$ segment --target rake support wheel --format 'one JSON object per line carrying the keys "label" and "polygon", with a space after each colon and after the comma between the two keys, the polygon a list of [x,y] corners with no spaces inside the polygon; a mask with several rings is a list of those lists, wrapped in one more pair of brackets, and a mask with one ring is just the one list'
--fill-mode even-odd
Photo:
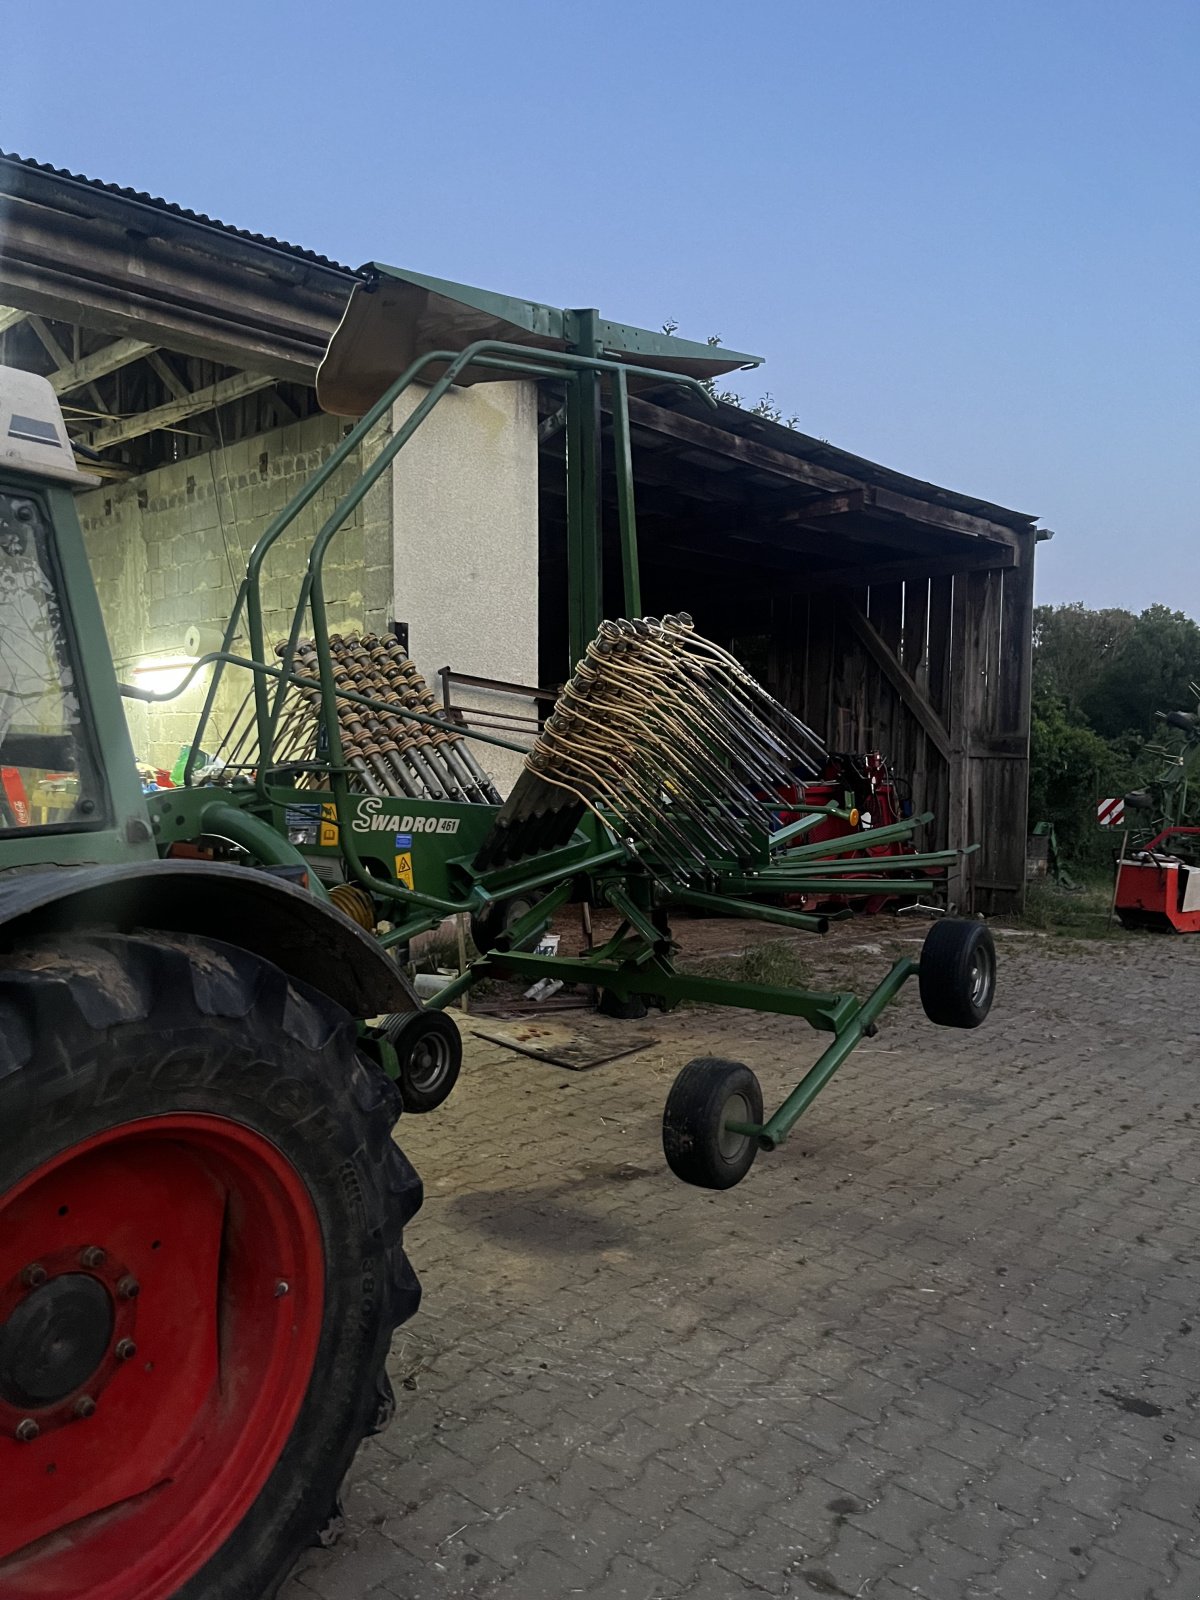
{"label": "rake support wheel", "polygon": [[424,1009],[410,1013],[393,1014],[385,1019],[381,1031],[397,1052],[398,1083],[404,1110],[410,1113],[425,1113],[436,1109],[447,1099],[457,1083],[462,1063],[462,1039],[457,1025],[449,1015],[436,1009]]}
{"label": "rake support wheel", "polygon": [[981,1024],[990,1010],[995,995],[996,957],[993,936],[984,923],[967,919],[944,918],[931,926],[922,946],[919,967],[919,988],[922,1005],[929,1019],[936,1024],[958,1028],[974,1028]]}
{"label": "rake support wheel", "polygon": [[357,1054],[353,1019],[267,962],[226,944],[174,934],[76,934],[0,957],[0,1477],[0,1592],[9,1600],[263,1600],[274,1594],[299,1554],[328,1527],[342,1478],[362,1438],[387,1421],[393,1403],[383,1368],[393,1328],[415,1312],[420,1291],[403,1252],[402,1228],[420,1204],[420,1182],[390,1136],[398,1106],[394,1087]]}
{"label": "rake support wheel", "polygon": [[[536,896],[519,896],[496,902],[484,912],[472,912],[470,918],[471,940],[480,954],[485,955],[501,945],[508,947],[507,936],[511,928],[532,911],[536,903]],[[536,936],[531,936],[522,943],[521,948],[530,949],[536,942]]]}
{"label": "rake support wheel", "polygon": [[722,1190],[734,1186],[746,1175],[758,1152],[759,1144],[753,1136],[730,1131],[726,1123],[762,1123],[763,1103],[761,1088],[755,1075],[745,1064],[721,1058],[695,1058],[684,1066],[671,1088],[663,1114],[663,1149],[670,1169],[684,1181],[700,1187]]}

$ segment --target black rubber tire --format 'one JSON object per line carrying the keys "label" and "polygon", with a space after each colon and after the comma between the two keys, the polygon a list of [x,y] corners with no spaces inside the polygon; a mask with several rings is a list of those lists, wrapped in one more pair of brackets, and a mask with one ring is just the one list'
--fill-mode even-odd
{"label": "black rubber tire", "polygon": [[141,1117],[176,1111],[208,1112],[229,1118],[273,1141],[300,1174],[319,1218],[326,1258],[325,1313],[308,1389],[291,1435],[251,1510],[213,1557],[178,1590],[176,1600],[270,1600],[303,1550],[326,1536],[336,1517],[340,1484],[362,1439],[388,1424],[395,1404],[384,1366],[394,1329],[417,1311],[421,1291],[403,1250],[403,1228],[422,1203],[421,1182],[391,1137],[400,1098],[385,1076],[357,1053],[355,1021],[327,998],[288,978],[275,966],[226,943],[152,931],[129,936],[102,932],[61,937],[0,958],[0,1193],[54,1156],[97,1133]]}
{"label": "black rubber tire", "polygon": [[415,1012],[388,1015],[380,1030],[396,1050],[399,1074],[398,1084],[404,1111],[419,1114],[433,1111],[447,1099],[458,1081],[462,1062],[462,1043],[460,1031],[452,1018],[441,1010],[426,1009]]}
{"label": "black rubber tire", "polygon": [[663,1149],[668,1164],[677,1177],[699,1187],[722,1190],[735,1186],[746,1175],[759,1150],[757,1139],[747,1135],[722,1136],[730,1100],[740,1096],[744,1106],[736,1107],[731,1120],[761,1123],[763,1116],[762,1090],[755,1075],[745,1064],[721,1058],[694,1058],[680,1071],[669,1093],[663,1116]]}
{"label": "black rubber tire", "polygon": [[982,1024],[990,1009],[995,995],[996,957],[993,936],[985,924],[970,919],[944,918],[931,926],[922,945],[919,968],[919,988],[922,1005],[928,1018],[937,1025],[959,1028],[973,1028]]}
{"label": "black rubber tire", "polygon": [[[529,913],[537,903],[537,897],[519,896],[507,900],[497,901],[483,913],[472,913],[469,920],[472,942],[481,955],[488,954],[515,923]],[[537,940],[537,936],[531,936],[518,947],[527,950],[533,947]]]}
{"label": "black rubber tire", "polygon": [[622,1020],[637,1020],[645,1018],[648,1012],[646,1000],[642,996],[634,994],[624,998],[607,989],[600,989],[597,1001],[597,1009],[602,1015]]}

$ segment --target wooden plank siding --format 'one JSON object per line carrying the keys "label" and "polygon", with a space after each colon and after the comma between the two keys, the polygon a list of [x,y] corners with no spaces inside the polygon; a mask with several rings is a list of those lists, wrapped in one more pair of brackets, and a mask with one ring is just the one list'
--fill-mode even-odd
{"label": "wooden plank siding", "polygon": [[880,749],[916,811],[932,810],[936,817],[920,841],[927,848],[979,844],[950,883],[951,899],[962,913],[1017,911],[1023,900],[1027,810],[1029,714],[1034,540],[1032,534],[1022,540],[1015,565],[871,586],[777,597],[771,606],[768,685],[836,750]]}

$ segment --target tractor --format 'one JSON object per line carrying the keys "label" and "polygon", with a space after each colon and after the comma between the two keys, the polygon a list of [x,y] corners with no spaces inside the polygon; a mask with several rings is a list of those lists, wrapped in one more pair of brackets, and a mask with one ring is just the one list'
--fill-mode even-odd
{"label": "tractor", "polygon": [[163,858],[142,792],[72,496],[96,480],[77,471],[56,398],[45,379],[0,369],[0,1092],[0,1447],[6,1496],[0,1518],[0,1591],[10,1600],[231,1600],[272,1594],[304,1546],[336,1525],[339,1484],[362,1439],[386,1423],[394,1405],[384,1366],[393,1330],[417,1309],[420,1288],[404,1254],[404,1228],[421,1203],[421,1183],[391,1135],[400,1108],[397,1088],[358,1046],[358,1018],[415,1012],[420,1004],[399,968],[361,927],[270,863]]}
{"label": "tractor", "polygon": [[[931,926],[918,961],[898,960],[868,996],[723,981],[678,970],[670,917],[678,909],[745,917],[820,934],[829,918],[787,905],[916,892],[957,853],[910,849],[923,815],[872,828],[867,878],[857,809],[839,794],[796,807],[780,795],[817,776],[829,758],[819,739],[683,614],[642,615],[631,461],[629,385],[685,385],[706,398],[713,351],[662,335],[381,269],[357,285],[317,379],[323,405],[361,418],[253,549],[220,646],[199,658],[173,692],[117,683],[73,500],[85,484],[48,382],[0,370],[0,1449],[7,1492],[0,1518],[0,1594],[14,1600],[252,1600],[273,1595],[302,1548],[336,1529],[339,1486],[360,1440],[389,1420],[388,1341],[420,1299],[403,1240],[422,1188],[392,1134],[401,1110],[432,1111],[455,1086],[462,1045],[447,1006],[481,978],[552,978],[593,988],[616,1015],[693,1000],[799,1016],[830,1041],[771,1117],[756,1076],[741,1063],[703,1056],[682,1070],[663,1110],[662,1149],[676,1177],[714,1191],[739,1183],[759,1153],[774,1150],[911,976],[934,1023],[975,1028],[993,1003],[996,952],[982,923],[947,917]],[[571,673],[504,800],[468,742],[508,742],[447,721],[395,635],[335,635],[322,589],[325,555],[352,511],[451,387],[498,378],[534,378],[562,395],[567,445]],[[417,401],[314,537],[287,632],[269,638],[261,587],[262,562],[287,527],[414,384]],[[209,684],[180,785],[143,792],[120,696],[157,702],[206,672]],[[399,962],[410,940],[452,916],[470,917],[477,956],[423,1005]],[[617,469],[622,615],[604,613],[599,440],[606,412]],[[574,957],[538,952],[537,939],[563,905],[611,907],[620,922],[608,942]]]}

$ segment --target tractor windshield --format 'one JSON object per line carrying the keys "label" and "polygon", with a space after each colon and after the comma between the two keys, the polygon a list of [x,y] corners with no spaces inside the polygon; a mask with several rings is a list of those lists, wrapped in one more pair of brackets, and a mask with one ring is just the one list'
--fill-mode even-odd
{"label": "tractor windshield", "polygon": [[24,494],[0,490],[0,834],[99,820],[100,798],[87,758],[83,715],[69,641],[62,613],[46,519],[37,501]]}

